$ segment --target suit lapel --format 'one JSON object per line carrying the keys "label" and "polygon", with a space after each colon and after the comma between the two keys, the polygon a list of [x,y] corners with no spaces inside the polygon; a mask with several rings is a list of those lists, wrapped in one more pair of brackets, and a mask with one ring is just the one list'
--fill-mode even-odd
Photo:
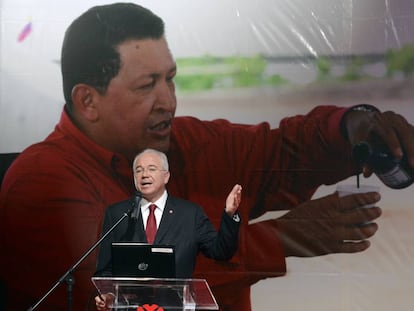
{"label": "suit lapel", "polygon": [[176,206],[175,202],[171,196],[168,196],[161,220],[161,221],[158,228],[155,240],[155,243],[160,244],[162,244],[162,242],[165,236],[168,232],[170,227],[173,225],[174,221]]}
{"label": "suit lapel", "polygon": [[136,221],[136,233],[135,240],[141,242],[147,242],[146,238],[146,234],[144,229],[143,220],[141,212],[141,210],[139,210],[139,213],[138,218]]}

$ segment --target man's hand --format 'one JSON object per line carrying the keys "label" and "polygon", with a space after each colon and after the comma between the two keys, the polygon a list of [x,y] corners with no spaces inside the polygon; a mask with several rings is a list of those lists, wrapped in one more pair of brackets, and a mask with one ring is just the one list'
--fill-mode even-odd
{"label": "man's hand", "polygon": [[[361,141],[376,142],[380,141],[386,145],[387,145],[392,155],[400,160],[405,154],[412,168],[414,168],[414,126],[407,122],[407,120],[402,116],[391,111],[379,112],[354,111],[349,110],[345,115],[343,120],[349,141],[353,145]],[[368,176],[372,173],[365,167],[364,176]]]}
{"label": "man's hand", "polygon": [[374,235],[378,228],[378,225],[372,221],[381,215],[380,207],[365,208],[361,206],[377,203],[380,199],[380,194],[376,192],[369,193],[355,194],[343,197],[338,197],[337,193],[332,194],[322,198],[305,202],[276,220],[280,234],[281,241],[284,248],[286,257],[290,256],[307,257],[323,255],[333,253],[353,253],[362,251],[368,248],[370,244],[366,239]]}
{"label": "man's hand", "polygon": [[96,309],[100,311],[107,311],[111,309],[112,309],[113,303],[115,298],[114,294],[110,293],[106,293],[108,294],[104,294],[96,296],[95,299]]}
{"label": "man's hand", "polygon": [[236,184],[232,189],[228,196],[227,197],[226,202],[226,206],[225,210],[227,214],[231,217],[235,214],[238,208],[241,201],[241,194],[242,188],[240,185]]}

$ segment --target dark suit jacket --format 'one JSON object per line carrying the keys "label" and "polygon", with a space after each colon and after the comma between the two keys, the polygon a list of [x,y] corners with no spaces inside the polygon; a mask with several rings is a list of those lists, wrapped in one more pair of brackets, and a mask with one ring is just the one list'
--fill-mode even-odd
{"label": "dark suit jacket", "polygon": [[[201,252],[207,257],[219,260],[228,260],[234,255],[238,246],[238,235],[240,222],[236,222],[223,211],[221,223],[218,233],[199,205],[179,198],[168,196],[164,210],[155,239],[154,244],[175,245],[176,278],[191,278],[194,268],[197,254]],[[139,208],[138,218],[134,220],[130,217],[125,218],[108,237],[101,244],[98,257],[96,276],[107,276],[112,274],[111,257],[111,242],[131,241],[147,243],[141,212]],[[134,198],[109,206],[105,212],[102,234],[109,230],[134,204]]]}

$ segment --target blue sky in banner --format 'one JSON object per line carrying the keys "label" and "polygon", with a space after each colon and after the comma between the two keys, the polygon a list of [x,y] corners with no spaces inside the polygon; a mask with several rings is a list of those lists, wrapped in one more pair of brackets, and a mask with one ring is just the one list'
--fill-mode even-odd
{"label": "blue sky in banner", "polygon": [[[135,1],[148,7],[163,17],[166,21],[168,35],[173,52],[179,56],[197,56],[207,53],[218,55],[249,54],[262,53],[271,55],[357,53],[381,52],[392,47],[398,47],[414,40],[410,32],[413,26],[414,3],[409,0],[367,0],[363,1],[351,0],[290,0],[227,1],[213,0],[205,1],[175,0],[153,0],[151,1]],[[2,28],[2,47],[9,40],[9,36],[23,27],[31,19],[34,28],[48,43],[48,50],[58,58],[63,32],[72,19],[91,6],[98,4],[110,3],[112,1],[96,1],[5,0],[0,1]]]}

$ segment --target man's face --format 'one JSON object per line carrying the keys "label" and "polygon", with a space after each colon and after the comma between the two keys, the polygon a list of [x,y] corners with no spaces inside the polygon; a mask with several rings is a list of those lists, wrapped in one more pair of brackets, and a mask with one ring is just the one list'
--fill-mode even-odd
{"label": "man's face", "polygon": [[102,138],[105,147],[122,154],[131,159],[142,149],[151,148],[166,152],[169,146],[171,128],[171,124],[176,108],[175,86],[173,79],[176,74],[176,64],[169,50],[165,39],[147,39],[143,40],[130,40],[119,45],[118,49],[121,60],[121,67],[119,73],[111,80],[105,94],[98,97],[99,121],[99,130],[104,134]]}
{"label": "man's face", "polygon": [[168,171],[163,168],[161,160],[158,154],[149,152],[142,154],[135,160],[133,170],[134,168],[134,180],[136,189],[140,191],[145,199],[151,202],[154,202],[161,197],[165,189],[165,186],[168,182],[170,175]]}

